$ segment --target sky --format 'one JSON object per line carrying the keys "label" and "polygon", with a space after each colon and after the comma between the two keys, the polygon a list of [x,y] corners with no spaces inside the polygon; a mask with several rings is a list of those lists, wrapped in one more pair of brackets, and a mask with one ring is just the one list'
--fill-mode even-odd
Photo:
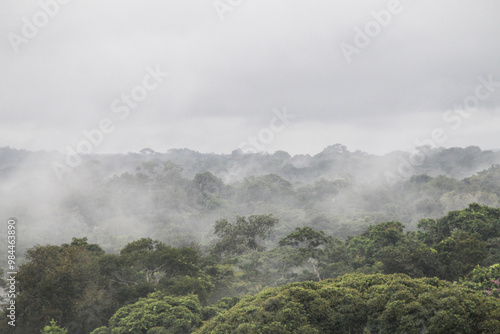
{"label": "sky", "polygon": [[350,149],[382,154],[397,150],[410,150],[421,144],[448,147],[477,145],[484,149],[500,149],[500,2],[496,0],[400,0],[381,1],[373,0],[298,1],[294,0],[173,0],[169,1],[95,0],[0,0],[0,145],[19,149],[90,153],[117,153],[136,152],[147,147],[160,152],[173,148],[188,148],[202,152],[227,153],[237,149],[273,152],[283,150],[296,154],[316,154],[331,144],[342,143]]}

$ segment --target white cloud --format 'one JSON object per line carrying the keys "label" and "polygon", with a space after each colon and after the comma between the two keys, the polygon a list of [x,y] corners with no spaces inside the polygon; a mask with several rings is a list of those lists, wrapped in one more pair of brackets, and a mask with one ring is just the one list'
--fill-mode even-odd
{"label": "white cloud", "polygon": [[[269,146],[270,150],[284,149],[296,153],[314,153],[333,143],[341,142],[352,148],[378,153],[409,147],[440,124],[443,111],[473,92],[479,76],[490,74],[500,81],[499,2],[494,0],[474,1],[400,1],[404,9],[348,66],[339,48],[340,42],[352,40],[355,26],[362,26],[372,19],[370,12],[387,8],[387,1],[245,1],[221,21],[210,1],[82,1],[72,0],[16,54],[5,37],[8,32],[21,33],[23,15],[30,18],[40,7],[33,1],[0,2],[0,58],[0,145],[31,149],[61,149],[76,142],[82,130],[93,126],[109,114],[112,101],[141,81],[146,66],[161,65],[170,75],[165,85],[151,94],[131,117],[119,125],[99,149],[103,151],[134,151],[148,145],[158,150],[174,147],[185,147],[208,152],[229,152],[237,147],[243,138],[268,122],[271,109],[285,106],[299,118]],[[465,123],[458,139],[449,138],[449,145],[479,145],[487,147],[498,138],[495,124],[500,97],[500,90],[480,107],[481,121]]]}

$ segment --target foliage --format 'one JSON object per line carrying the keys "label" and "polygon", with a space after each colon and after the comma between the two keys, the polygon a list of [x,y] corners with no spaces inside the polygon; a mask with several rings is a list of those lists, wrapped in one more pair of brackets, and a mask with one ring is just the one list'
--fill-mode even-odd
{"label": "foliage", "polygon": [[186,334],[190,333],[201,325],[202,308],[196,296],[189,296],[177,297],[167,296],[160,293],[153,293],[146,298],[142,298],[134,304],[128,305],[121,308],[110,318],[108,328],[99,328],[92,332],[92,334],[127,334],[132,332],[137,334],[166,333]]}
{"label": "foliage", "polygon": [[484,292],[487,296],[491,296],[493,297],[500,298],[500,264],[496,264],[488,267],[484,267],[478,266],[473,270],[465,277],[460,279],[460,284],[468,287],[472,289]]}
{"label": "foliage", "polygon": [[262,243],[271,233],[279,220],[271,215],[253,215],[248,218],[238,216],[234,225],[225,219],[217,221],[214,226],[214,234],[219,238],[212,250],[213,254],[221,256],[232,256],[241,255],[253,251],[260,251],[265,249]]}
{"label": "foliage", "polygon": [[[278,224],[278,219],[269,214],[238,217],[233,224],[225,219],[215,221],[213,247],[203,247],[193,243],[188,247],[174,247],[150,238],[142,238],[128,243],[118,253],[108,254],[98,244],[89,244],[87,238],[74,238],[70,244],[37,246],[27,251],[27,259],[19,268],[17,305],[19,326],[14,331],[21,334],[40,332],[52,318],[71,334],[90,333],[97,334],[136,333],[187,333],[198,329],[204,321],[209,323],[200,332],[207,332],[211,327],[215,332],[304,333],[342,332],[361,333],[427,333],[475,332],[494,333],[499,324],[498,299],[499,291],[500,268],[495,260],[499,258],[500,240],[496,233],[499,224],[498,209],[472,203],[468,208],[451,212],[440,218],[421,221],[422,230],[404,232],[405,226],[396,220],[371,224],[361,233],[342,240],[310,226],[297,227],[285,235],[286,224]],[[416,177],[412,182],[419,186],[425,186],[434,179]],[[310,220],[326,227],[330,222],[329,217],[316,217]],[[146,179],[163,175],[152,164]]]}
{"label": "foliage", "polygon": [[350,274],[335,280],[326,280],[318,283],[308,282],[289,284],[282,287],[266,290],[254,296],[245,298],[230,310],[214,318],[201,329],[198,333],[363,333],[451,333],[499,333],[500,324],[499,301],[487,298],[471,290],[432,278],[412,279],[404,275],[374,275]]}
{"label": "foliage", "polygon": [[478,233],[483,241],[490,238],[500,237],[500,209],[493,208],[475,203],[473,203],[463,210],[451,211],[445,216],[437,220],[431,219],[425,219],[420,221],[418,227],[427,232],[430,239],[433,243],[437,243],[451,236],[452,232],[456,230],[464,231],[470,233]]}
{"label": "foliage", "polygon": [[58,326],[56,321],[53,319],[52,318],[49,325],[45,326],[41,332],[41,334],[67,334],[67,330]]}
{"label": "foliage", "polygon": [[290,246],[303,248],[308,249],[312,249],[317,248],[324,245],[328,240],[323,231],[318,232],[310,227],[305,227],[301,228],[296,228],[294,232],[290,233],[287,237],[283,238],[279,243],[280,246]]}
{"label": "foliage", "polygon": [[[17,298],[18,319],[19,329],[33,332],[37,331],[52,318],[70,330],[77,328],[84,330],[92,329],[101,320],[94,314],[88,317],[82,317],[79,312],[81,303],[85,303],[85,298],[90,298],[89,304],[100,304],[94,299],[100,294],[88,295],[84,292],[98,281],[97,272],[97,258],[100,253],[97,246],[91,245],[74,238],[72,245],[54,246],[37,246],[26,253],[28,261],[20,266],[17,278],[17,285],[19,293]],[[106,309],[94,309],[98,312],[102,312],[106,317]]]}
{"label": "foliage", "polygon": [[469,272],[485,258],[487,254],[485,242],[483,242],[478,234],[472,234],[461,231],[454,231],[450,237],[448,237],[435,246],[440,265],[439,268],[439,276],[450,281],[457,280]]}
{"label": "foliage", "polygon": [[27,251],[28,261],[19,268],[18,283],[19,295],[17,299],[19,325],[17,326],[20,333],[39,331],[48,320],[54,318],[72,333],[87,333],[94,329],[107,323],[108,319],[122,306],[134,302],[154,291],[161,291],[167,294],[180,296],[194,294],[206,304],[213,288],[210,276],[202,270],[199,251],[190,247],[173,248],[152,239],[144,238],[130,243],[123,248],[119,255],[105,254],[99,246],[87,244],[87,238],[73,238],[73,243],[60,246],[38,246]]}

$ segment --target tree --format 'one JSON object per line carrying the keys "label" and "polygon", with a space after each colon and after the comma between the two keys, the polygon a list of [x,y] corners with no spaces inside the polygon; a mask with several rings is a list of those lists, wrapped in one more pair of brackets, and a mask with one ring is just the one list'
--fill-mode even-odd
{"label": "tree", "polygon": [[390,221],[392,222],[381,223],[374,226],[369,227],[367,231],[368,237],[372,243],[372,252],[374,253],[378,250],[382,249],[383,247],[396,245],[404,240],[404,232],[403,234],[404,226],[402,223],[398,222]]}
{"label": "tree", "polygon": [[460,279],[460,283],[472,289],[483,292],[488,296],[500,298],[500,264],[496,264],[488,267],[484,267],[478,266],[471,272],[465,277]]}
{"label": "tree", "polygon": [[45,326],[41,332],[41,334],[67,334],[67,330],[58,326],[56,321],[53,318],[50,322],[50,325]]}
{"label": "tree", "polygon": [[363,233],[358,236],[348,238],[347,245],[353,260],[353,266],[357,268],[373,266],[377,260],[380,260],[380,253],[382,251],[386,253],[392,247],[396,247],[404,243],[405,239],[405,235],[403,232],[404,227],[403,223],[391,221],[371,226]]}
{"label": "tree", "polygon": [[101,324],[102,318],[81,316],[80,305],[89,301],[93,305],[96,312],[106,316],[102,309],[98,308],[99,303],[94,302],[97,295],[86,294],[87,289],[100,281],[97,265],[98,259],[102,252],[98,246],[88,244],[85,238],[81,239],[73,238],[71,245],[65,244],[61,246],[36,246],[26,252],[27,262],[20,266],[17,277],[19,294],[17,298],[18,320],[18,329],[32,333],[39,332],[50,319],[54,319],[73,333],[84,333]]}
{"label": "tree", "polygon": [[484,260],[487,254],[486,247],[486,243],[482,241],[479,234],[472,234],[461,231],[454,231],[451,236],[443,240],[438,244],[435,247],[440,264],[439,269],[439,278],[446,279],[452,281],[457,280],[467,274]]}
{"label": "tree", "polygon": [[196,189],[205,196],[216,194],[219,194],[224,186],[224,184],[222,180],[214,175],[210,172],[196,174],[193,180],[193,183]]}
{"label": "tree", "polygon": [[428,333],[499,333],[500,323],[500,300],[490,299],[462,286],[432,278],[412,279],[405,275],[375,275],[349,274],[334,280],[325,280],[319,283],[311,282],[295,283],[276,288],[268,289],[254,296],[245,297],[231,309],[215,317],[203,326],[197,333],[360,333],[407,333],[411,334]]}
{"label": "tree", "polygon": [[122,307],[112,316],[107,327],[99,327],[90,334],[127,334],[131,333],[140,334],[165,333],[171,333],[186,334],[190,333],[202,324],[202,309],[196,296],[188,296],[178,297],[168,296],[158,292],[149,295],[133,304]]}
{"label": "tree", "polygon": [[214,233],[218,238],[212,250],[212,254],[224,257],[232,257],[244,254],[253,251],[260,251],[264,250],[264,246],[262,245],[262,241],[269,237],[273,231],[279,220],[268,213],[267,215],[253,215],[248,218],[238,216],[234,224],[225,219],[217,221],[214,226]]}
{"label": "tree", "polygon": [[297,265],[301,264],[306,260],[310,263],[318,281],[321,281],[321,275],[318,268],[318,262],[324,252],[324,248],[331,238],[326,237],[324,231],[316,231],[309,227],[304,227],[302,228],[296,228],[295,231],[279,241],[279,246],[283,247],[287,246],[298,249],[298,254]]}
{"label": "tree", "polygon": [[278,202],[280,203],[289,196],[293,195],[294,193],[291,183],[280,176],[276,174],[267,174],[269,175],[251,176],[245,179],[241,187],[240,199],[247,202],[270,202],[274,203]]}
{"label": "tree", "polygon": [[437,243],[450,236],[454,230],[459,230],[471,233],[478,233],[483,241],[491,238],[500,237],[500,209],[493,208],[475,203],[471,203],[468,208],[461,210],[449,212],[447,215],[436,220],[432,219],[426,219],[420,220],[418,227],[429,233],[427,243]]}
{"label": "tree", "polygon": [[316,231],[309,227],[302,227],[304,228],[297,227],[295,231],[291,233],[284,238],[279,241],[279,246],[288,246],[297,247],[302,249],[306,249],[310,250],[318,248],[325,245],[328,241],[328,239],[323,231]]}
{"label": "tree", "polygon": [[210,172],[196,174],[192,182],[193,184],[193,190],[192,194],[194,198],[198,204],[203,204],[205,208],[210,210],[215,209],[223,204],[224,200],[221,198],[225,189],[224,182],[219,178],[214,175]]}
{"label": "tree", "polygon": [[109,258],[110,261],[117,261],[119,262],[110,266],[116,269],[111,274],[115,283],[121,286],[120,294],[143,297],[148,293],[157,290],[166,291],[176,295],[191,293],[197,294],[202,301],[206,301],[213,287],[208,276],[202,272],[200,265],[200,256],[199,251],[191,247],[185,247],[175,248],[167,246],[163,243],[149,238],[143,238],[126,245],[121,251],[118,259]]}
{"label": "tree", "polygon": [[172,182],[175,182],[181,179],[181,175],[183,168],[170,161],[151,160],[143,163],[135,169],[137,170],[136,176],[139,180],[143,180],[145,182],[156,187],[165,185]]}
{"label": "tree", "polygon": [[152,285],[158,285],[163,278],[172,278],[183,275],[196,273],[200,268],[196,266],[199,260],[199,254],[195,249],[187,247],[177,248],[170,247],[161,242],[147,238],[143,238],[126,245],[120,252],[120,257],[123,258],[126,264],[135,269],[137,274],[143,278],[139,280]]}

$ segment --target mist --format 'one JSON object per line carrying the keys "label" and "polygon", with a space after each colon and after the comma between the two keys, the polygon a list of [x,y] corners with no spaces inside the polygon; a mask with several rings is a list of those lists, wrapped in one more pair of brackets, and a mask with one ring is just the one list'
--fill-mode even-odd
{"label": "mist", "polygon": [[19,247],[24,250],[38,244],[60,244],[77,237],[85,237],[112,253],[139,237],[149,237],[161,240],[172,246],[185,246],[195,243],[208,247],[213,239],[213,225],[218,219],[273,213],[280,221],[275,238],[281,238],[298,226],[311,226],[342,238],[358,233],[371,225],[390,220],[402,221],[408,229],[415,229],[419,219],[438,217],[451,210],[461,209],[474,202],[498,207],[500,194],[492,183],[489,190],[483,186],[481,173],[495,175],[500,158],[499,152],[484,151],[477,147],[447,149],[423,147],[418,151],[425,155],[425,160],[419,165],[412,166],[414,152],[395,152],[382,156],[349,150],[345,145],[337,144],[330,146],[317,155],[292,155],[283,151],[272,153],[245,153],[237,149],[231,154],[205,154],[186,149],[175,149],[162,153],[148,148],[136,153],[107,155],[103,154],[82,155],[82,162],[78,167],[66,170],[61,179],[52,167],[53,161],[64,161],[65,156],[58,153],[34,152],[5,148],[1,149],[1,203],[0,212],[3,216],[16,217],[19,222]]}

